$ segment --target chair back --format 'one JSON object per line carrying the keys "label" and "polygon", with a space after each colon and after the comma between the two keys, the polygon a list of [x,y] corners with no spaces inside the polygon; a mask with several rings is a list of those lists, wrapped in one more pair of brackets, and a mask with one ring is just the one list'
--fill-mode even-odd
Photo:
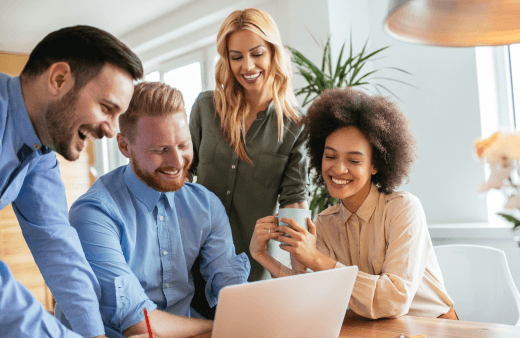
{"label": "chair back", "polygon": [[435,246],[434,250],[444,279],[444,283],[448,294],[453,300],[455,310],[460,320],[513,325],[520,325],[520,296],[512,278],[507,262],[505,254],[502,250],[484,246],[458,244],[454,245]]}

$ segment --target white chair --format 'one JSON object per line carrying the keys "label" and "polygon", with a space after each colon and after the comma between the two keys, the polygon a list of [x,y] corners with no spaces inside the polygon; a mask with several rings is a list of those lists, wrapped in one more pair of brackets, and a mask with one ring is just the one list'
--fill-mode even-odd
{"label": "white chair", "polygon": [[445,286],[449,296],[453,299],[455,310],[460,320],[513,325],[520,325],[520,295],[513,281],[504,251],[485,246],[457,244],[453,245],[435,246],[434,250],[444,279]]}

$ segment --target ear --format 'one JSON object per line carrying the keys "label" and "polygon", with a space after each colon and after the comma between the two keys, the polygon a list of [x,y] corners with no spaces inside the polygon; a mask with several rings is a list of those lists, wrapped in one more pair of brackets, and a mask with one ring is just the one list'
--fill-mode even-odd
{"label": "ear", "polygon": [[66,93],[73,88],[75,82],[71,72],[69,64],[65,62],[58,62],[51,65],[48,70],[47,83],[47,87],[50,94],[54,96],[62,96]]}
{"label": "ear", "polygon": [[374,167],[373,166],[371,173],[371,175],[375,175],[378,171],[378,169]]}
{"label": "ear", "polygon": [[131,153],[129,147],[129,142],[127,138],[123,135],[120,133],[117,134],[117,139],[118,147],[121,152],[125,157],[130,159],[131,156],[130,155]]}

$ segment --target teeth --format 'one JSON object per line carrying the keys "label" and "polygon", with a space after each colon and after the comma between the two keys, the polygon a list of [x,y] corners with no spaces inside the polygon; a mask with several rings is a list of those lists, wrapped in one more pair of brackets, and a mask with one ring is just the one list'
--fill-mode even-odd
{"label": "teeth", "polygon": [[80,134],[83,135],[84,139],[89,138],[93,140],[94,139],[96,138],[87,130],[79,130]]}
{"label": "teeth", "polygon": [[178,173],[180,171],[178,170],[174,171],[163,171],[163,173],[170,175],[174,175]]}
{"label": "teeth", "polygon": [[331,177],[333,183],[343,185],[350,183],[353,180],[343,180],[337,179],[333,177]]}
{"label": "teeth", "polygon": [[246,80],[253,80],[259,77],[260,73],[258,73],[254,75],[243,75]]}

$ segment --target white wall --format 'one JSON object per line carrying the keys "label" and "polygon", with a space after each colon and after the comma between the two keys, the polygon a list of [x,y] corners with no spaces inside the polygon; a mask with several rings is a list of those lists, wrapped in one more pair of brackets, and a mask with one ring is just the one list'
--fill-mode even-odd
{"label": "white wall", "polygon": [[487,222],[486,199],[476,195],[477,186],[484,178],[484,167],[473,158],[473,141],[481,136],[475,48],[451,48],[416,45],[396,41],[383,32],[382,27],[387,8],[387,0],[371,0],[368,7],[370,20],[370,37],[375,47],[390,45],[387,58],[374,62],[374,67],[393,66],[407,70],[414,75],[408,79],[418,89],[408,88],[399,84],[389,84],[389,88],[402,99],[401,108],[410,120],[418,142],[418,158],[409,183],[401,187],[419,197],[424,207],[429,224],[446,223]]}

